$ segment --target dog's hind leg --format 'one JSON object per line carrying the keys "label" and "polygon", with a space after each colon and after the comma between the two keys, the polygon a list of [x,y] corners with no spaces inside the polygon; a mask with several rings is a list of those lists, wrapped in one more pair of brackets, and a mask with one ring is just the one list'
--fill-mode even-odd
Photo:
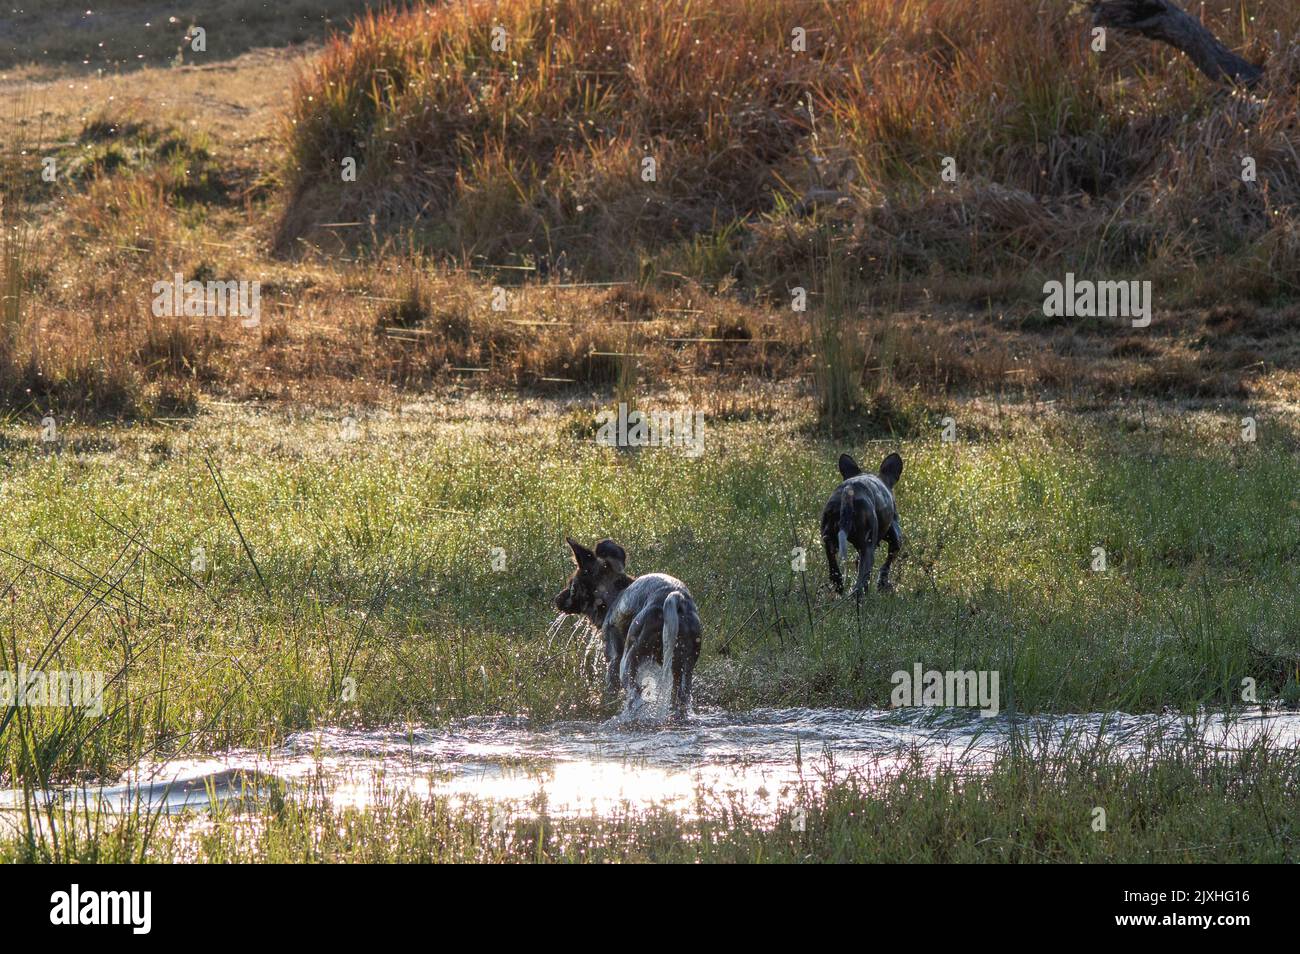
{"label": "dog's hind leg", "polygon": [[637,615],[629,626],[621,659],[618,664],[618,675],[619,681],[628,694],[629,702],[634,702],[640,698],[639,667],[648,655],[652,654],[659,640],[663,624],[662,607],[647,606]]}
{"label": "dog's hind leg", "polygon": [[876,547],[879,541],[879,532],[878,521],[874,509],[865,506],[858,509],[858,519],[865,523],[864,540],[865,544],[859,555],[859,561],[857,581],[853,591],[854,597],[860,597],[866,590],[870,584],[874,563]]}
{"label": "dog's hind leg", "polygon": [[902,539],[901,528],[896,518],[891,524],[885,536],[888,549],[886,558],[880,572],[879,581],[879,590],[886,591],[893,588],[888,578],[890,568],[896,556],[902,545]]}
{"label": "dog's hind leg", "polygon": [[700,636],[698,627],[691,627],[684,630],[680,641],[683,645],[680,657],[680,666],[676,680],[676,697],[673,710],[675,718],[684,718],[689,714],[691,701],[693,670],[699,654]]}

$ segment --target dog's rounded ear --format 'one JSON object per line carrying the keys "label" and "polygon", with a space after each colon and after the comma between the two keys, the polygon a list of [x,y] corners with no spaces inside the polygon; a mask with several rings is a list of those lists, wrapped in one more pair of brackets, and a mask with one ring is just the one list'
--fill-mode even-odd
{"label": "dog's rounded ear", "polygon": [[623,573],[626,561],[626,551],[611,539],[606,538],[598,543],[595,550],[596,556],[604,560],[616,573]]}
{"label": "dog's rounded ear", "polygon": [[853,457],[846,453],[842,453],[839,458],[838,463],[839,471],[845,481],[861,474],[862,470]]}
{"label": "dog's rounded ear", "polygon": [[882,462],[880,466],[880,476],[887,486],[892,488],[897,482],[901,475],[903,468],[903,461],[899,453],[890,453]]}
{"label": "dog's rounded ear", "polygon": [[573,558],[575,563],[581,570],[589,567],[596,562],[596,554],[581,544],[572,539],[566,537],[566,540],[572,551]]}

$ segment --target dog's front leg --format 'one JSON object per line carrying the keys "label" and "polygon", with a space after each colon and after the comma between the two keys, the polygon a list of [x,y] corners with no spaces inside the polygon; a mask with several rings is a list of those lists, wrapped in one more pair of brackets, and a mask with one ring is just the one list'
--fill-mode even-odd
{"label": "dog's front leg", "polygon": [[829,535],[823,534],[823,542],[829,568],[829,574],[832,586],[836,593],[843,593],[843,578],[837,557],[838,545],[836,537],[833,532]]}
{"label": "dog's front leg", "polygon": [[887,555],[881,569],[878,586],[880,590],[887,591],[892,589],[892,585],[889,579],[889,571],[896,556],[902,545],[902,536],[900,526],[896,518],[891,524],[885,538],[887,545]]}
{"label": "dog's front leg", "polygon": [[617,696],[619,688],[619,670],[623,649],[623,640],[620,633],[612,627],[607,626],[604,631],[604,648],[607,661],[607,676],[605,690],[607,696],[612,698]]}

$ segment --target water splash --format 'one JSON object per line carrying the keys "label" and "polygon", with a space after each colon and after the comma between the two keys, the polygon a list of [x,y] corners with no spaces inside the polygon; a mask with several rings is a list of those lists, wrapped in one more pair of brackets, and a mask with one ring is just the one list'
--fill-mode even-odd
{"label": "water splash", "polygon": [[622,710],[605,724],[612,728],[636,728],[648,729],[661,726],[668,721],[668,701],[671,697],[671,678],[665,678],[666,667],[652,662],[643,662],[634,678],[639,690],[626,696]]}
{"label": "water splash", "polygon": [[553,648],[555,638],[567,618],[567,614],[560,612],[555,618],[549,626],[545,634],[548,650]]}
{"label": "water splash", "polygon": [[757,710],[743,714],[709,710],[681,722],[662,724],[619,718],[605,722],[569,721],[537,728],[518,718],[468,718],[446,728],[364,731],[328,728],[296,734],[272,753],[231,752],[209,758],[137,766],[115,786],[48,793],[50,798],[76,799],[120,810],[142,805],[166,812],[202,809],[215,802],[238,805],[274,797],[321,798],[337,806],[368,807],[384,794],[402,792],[418,797],[443,796],[460,803],[486,801],[512,814],[532,814],[543,804],[551,816],[611,815],[633,808],[657,806],[689,816],[743,803],[747,810],[770,814],[793,798],[824,785],[831,775],[853,774],[869,786],[908,765],[951,765],[978,772],[1011,747],[1030,753],[1070,745],[1107,745],[1128,756],[1172,751],[1192,739],[1226,752],[1268,735],[1279,746],[1300,747],[1300,714],[1249,712],[1232,717],[1207,713],[1195,718],[1117,713],[984,719],[969,710],[855,710],[798,708]]}

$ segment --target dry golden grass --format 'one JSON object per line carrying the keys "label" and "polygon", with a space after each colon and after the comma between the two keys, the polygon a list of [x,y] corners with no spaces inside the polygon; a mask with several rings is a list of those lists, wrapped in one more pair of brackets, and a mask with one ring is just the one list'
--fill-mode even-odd
{"label": "dry golden grass", "polygon": [[[355,42],[332,41],[318,60],[299,51],[257,50],[210,63],[89,77],[77,64],[53,77],[0,76],[0,98],[31,102],[27,115],[0,117],[0,134],[43,129],[37,154],[57,157],[61,180],[23,192],[35,231],[22,274],[29,306],[3,382],[5,407],[24,413],[136,418],[190,413],[201,400],[385,404],[422,389],[513,389],[542,394],[612,392],[635,363],[637,389],[675,388],[741,414],[745,393],[807,394],[816,380],[813,316],[825,307],[819,257],[832,248],[856,290],[841,329],[855,343],[845,372],[877,423],[911,419],[899,407],[935,407],[951,394],[982,394],[1006,401],[1149,399],[1293,401],[1300,374],[1300,339],[1287,301],[1293,251],[1294,127],[1297,13],[1288,4],[1258,3],[1254,21],[1210,16],[1224,40],[1268,59],[1273,85],[1254,103],[1214,90],[1173,53],[1118,37],[1104,66],[1088,52],[1080,24],[1054,5],[863,2],[810,9],[789,3],[698,4],[690,38],[665,10],[568,0],[549,5],[573,33],[546,61],[529,45],[517,78],[494,67],[473,80],[474,26],[498,16],[519,36],[547,36],[539,0],[511,0],[492,11],[475,4],[367,20]],[[1041,281],[1070,269],[1151,275],[1162,304],[1150,329],[1041,317]],[[218,319],[153,318],[150,285],[175,274],[261,281],[264,319],[256,330]],[[649,134],[697,170],[671,182],[673,215],[640,214],[630,230],[626,170]],[[479,106],[437,142],[418,139],[420,108],[450,105],[477,81]],[[364,171],[355,195],[325,184],[340,149],[351,135]],[[372,87],[357,86],[385,62],[389,127],[360,124]],[[580,78],[602,36],[631,70],[608,82]],[[810,27],[810,58],[758,54],[765,43],[784,42],[796,11]],[[1256,190],[1220,183],[1245,142],[1260,162]],[[933,162],[950,150],[963,157],[961,182],[942,186]],[[816,187],[842,194],[810,215],[797,214],[796,200]],[[395,149],[419,146],[422,165],[372,164]],[[808,286],[811,312],[791,312],[789,288]],[[434,199],[442,219],[402,218]],[[333,106],[315,93],[350,76]],[[703,56],[734,33],[733,57]],[[439,86],[425,74],[442,68],[457,78]],[[586,232],[554,228],[580,213]],[[492,309],[496,287],[508,296],[504,312]]]}
{"label": "dry golden grass", "polygon": [[[350,38],[333,40],[295,86],[285,134],[287,203],[276,238],[281,249],[337,239],[321,222],[368,221],[383,234],[410,230],[431,252],[477,265],[527,267],[540,256],[567,255],[577,274],[592,279],[623,278],[646,271],[679,270],[713,282],[729,275],[772,294],[808,281],[819,236],[838,225],[838,249],[868,286],[927,285],[978,274],[988,288],[1032,289],[1038,271],[1139,269],[1183,286],[1206,261],[1234,258],[1230,293],[1256,298],[1291,290],[1281,276],[1296,265],[1290,213],[1300,195],[1294,124],[1300,14],[1293,3],[1262,0],[1244,11],[1204,11],[1223,40],[1269,62],[1269,80],[1258,99],[1229,98],[1172,51],[1111,32],[1104,55],[1090,49],[1089,21],[1070,3],[863,0],[821,5],[799,0],[717,0],[647,4],[593,0],[469,1],[362,18]],[[1257,160],[1258,182],[1241,182],[1241,158]],[[357,162],[357,182],[343,182],[339,168],[347,157]],[[648,185],[639,174],[646,157],[657,162],[658,178]],[[791,49],[793,27],[806,30],[807,50]],[[945,156],[955,161],[956,181],[941,177]]]}

